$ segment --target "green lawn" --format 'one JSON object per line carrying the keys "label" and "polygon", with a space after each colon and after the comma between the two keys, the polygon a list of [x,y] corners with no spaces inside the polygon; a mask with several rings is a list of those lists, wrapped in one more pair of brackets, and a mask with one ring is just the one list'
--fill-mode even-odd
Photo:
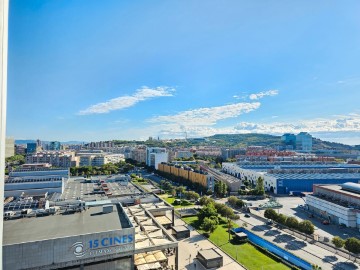
{"label": "green lawn", "polygon": [[[229,238],[227,230],[227,225],[225,220],[222,220],[220,224],[214,232],[210,235],[209,239],[222,249],[224,251],[229,254],[235,259],[246,267],[247,269],[252,270],[266,269],[273,270],[279,270],[292,269],[287,266],[281,263],[274,260],[256,248],[256,247],[249,243],[241,244],[237,244],[232,241],[228,241]],[[199,229],[198,218],[196,217],[186,217],[182,219],[189,224],[196,228],[201,234],[203,231]]]}
{"label": "green lawn", "polygon": [[170,204],[174,206],[174,208],[182,208],[191,206],[195,205],[193,203],[186,201],[182,201],[182,204],[180,205],[174,205],[174,203],[175,199],[179,199],[178,198],[170,197],[167,196],[169,195],[161,195],[160,197],[164,200]]}

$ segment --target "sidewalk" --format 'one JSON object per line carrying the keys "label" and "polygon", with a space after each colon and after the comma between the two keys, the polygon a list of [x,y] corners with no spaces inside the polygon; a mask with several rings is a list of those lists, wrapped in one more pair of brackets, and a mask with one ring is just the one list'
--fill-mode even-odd
{"label": "sidewalk", "polygon": [[217,269],[222,270],[245,270],[245,269],[208,240],[205,236],[201,235],[193,228],[180,219],[176,218],[175,221],[175,225],[186,225],[190,230],[190,238],[179,241],[179,270],[200,270],[205,270],[201,263],[196,260],[196,256],[198,251],[204,249],[208,249],[213,248],[223,256],[223,267]]}
{"label": "sidewalk", "polygon": [[271,226],[265,225],[263,221],[259,220],[254,217],[248,218],[244,218],[242,215],[240,220],[235,222],[241,226],[245,222],[249,224],[247,228],[257,235],[289,251],[295,255],[306,260],[311,263],[322,267],[322,269],[343,269],[347,270],[360,269],[360,266],[352,261],[346,259],[318,246],[304,241],[296,237]]}

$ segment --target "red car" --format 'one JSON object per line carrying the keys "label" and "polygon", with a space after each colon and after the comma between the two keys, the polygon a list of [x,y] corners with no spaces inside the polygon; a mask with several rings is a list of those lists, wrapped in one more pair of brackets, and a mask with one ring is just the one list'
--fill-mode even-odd
{"label": "red car", "polygon": [[322,224],[327,225],[331,224],[330,223],[329,220],[324,220],[323,219]]}

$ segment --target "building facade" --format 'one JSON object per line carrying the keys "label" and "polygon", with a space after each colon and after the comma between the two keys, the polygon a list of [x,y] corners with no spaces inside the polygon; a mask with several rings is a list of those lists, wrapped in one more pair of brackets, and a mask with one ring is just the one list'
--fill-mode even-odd
{"label": "building facade", "polygon": [[8,137],[6,137],[5,142],[5,158],[10,157],[15,155],[15,151],[14,138]]}
{"label": "building facade", "polygon": [[328,220],[332,224],[343,224],[348,227],[356,228],[360,230],[360,184],[356,183],[346,183],[341,185],[313,185],[313,194],[306,194],[306,201],[308,210],[325,220]]}
{"label": "building facade", "polygon": [[146,150],[146,165],[149,166],[153,167],[156,169],[158,169],[158,165],[163,162],[168,162],[168,153],[166,148],[152,147],[147,147]]}

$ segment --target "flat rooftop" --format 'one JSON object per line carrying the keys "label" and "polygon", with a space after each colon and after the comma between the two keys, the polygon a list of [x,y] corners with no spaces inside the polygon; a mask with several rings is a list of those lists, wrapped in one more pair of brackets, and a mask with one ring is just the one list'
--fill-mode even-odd
{"label": "flat rooftop", "polygon": [[198,251],[198,255],[199,253],[204,259],[209,260],[213,259],[222,258],[222,256],[217,252],[213,249],[209,249],[205,250],[202,250]]}
{"label": "flat rooftop", "polygon": [[360,200],[360,194],[358,193],[357,193],[342,189],[343,188],[339,185],[316,185],[316,186],[321,188],[324,189],[336,192],[336,193],[340,193],[346,195],[347,195]]}
{"label": "flat rooftop", "polygon": [[316,180],[326,179],[353,180],[360,180],[360,173],[268,173],[264,175],[266,175],[274,177],[274,178],[287,180],[287,179],[302,180],[302,179],[307,180],[315,179]]}
{"label": "flat rooftop", "polygon": [[[109,197],[105,194],[100,186],[96,182],[86,181],[82,178],[70,178],[67,182],[63,193],[60,198],[62,200],[75,200],[79,198],[87,201],[90,200],[103,200]],[[129,182],[106,182],[108,190],[111,194],[110,198],[111,197],[122,197],[127,196],[140,195],[141,191],[137,189],[134,185]]]}
{"label": "flat rooftop", "polygon": [[102,214],[103,207],[92,207],[80,213],[69,214],[65,215],[57,214],[43,217],[23,218],[12,220],[4,221],[3,245],[7,245],[35,241],[73,236],[86,234],[103,232],[117,230],[130,227],[130,225],[127,221],[125,214],[118,212],[118,208],[114,204],[112,213]]}

